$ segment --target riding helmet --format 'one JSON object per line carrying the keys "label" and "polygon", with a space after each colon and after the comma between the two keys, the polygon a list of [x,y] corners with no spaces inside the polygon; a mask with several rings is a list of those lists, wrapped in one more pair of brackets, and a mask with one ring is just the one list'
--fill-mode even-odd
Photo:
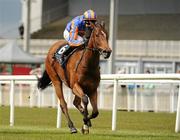
{"label": "riding helmet", "polygon": [[85,11],[83,15],[84,15],[84,20],[97,20],[97,18],[96,13],[92,10],[88,10],[86,11]]}

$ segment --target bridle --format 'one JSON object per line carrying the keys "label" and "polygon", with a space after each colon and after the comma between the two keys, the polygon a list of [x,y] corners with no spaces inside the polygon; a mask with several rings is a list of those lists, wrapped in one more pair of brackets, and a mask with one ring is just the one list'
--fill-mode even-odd
{"label": "bridle", "polygon": [[[93,34],[94,30],[95,27],[94,27],[89,38],[87,45],[84,45],[85,50],[89,50],[93,52],[98,52],[101,56],[103,54],[104,50],[98,48],[97,46],[98,46],[94,40],[94,42],[93,46],[95,47],[92,48],[88,47],[89,40],[91,39]],[[97,24],[98,24],[98,23],[97,22]]]}

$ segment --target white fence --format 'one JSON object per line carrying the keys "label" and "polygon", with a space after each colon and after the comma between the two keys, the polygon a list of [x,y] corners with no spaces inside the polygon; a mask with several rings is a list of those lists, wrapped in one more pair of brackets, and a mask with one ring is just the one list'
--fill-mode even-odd
{"label": "white fence", "polygon": [[[117,103],[117,86],[119,81],[121,84],[128,83],[145,83],[143,82],[152,83],[178,83],[180,86],[180,75],[178,74],[112,74],[110,75],[103,75],[101,76],[101,80],[113,80],[114,82],[113,99],[112,117],[112,130],[116,130],[116,121]],[[180,130],[180,96],[179,97],[178,95],[178,99],[177,112],[176,117],[175,132],[179,132]],[[180,87],[179,89],[179,95],[180,95]],[[137,95],[135,95],[136,100],[137,99]]]}
{"label": "white fence", "polygon": [[[129,83],[133,84],[152,83],[174,83],[179,85],[180,83],[180,75],[178,74],[122,74],[113,74],[109,75],[101,75],[101,80],[103,80],[107,81],[111,83],[113,82],[113,99],[112,104],[113,102],[112,113],[112,130],[116,130],[116,120],[117,102],[117,98],[118,84],[124,85],[125,84]],[[10,83],[10,126],[13,126],[14,124],[14,90],[15,84],[36,84],[37,82],[37,78],[34,76],[0,76],[0,83]],[[176,121],[175,128],[175,132],[179,132],[180,130],[180,96],[178,96],[177,109]],[[61,125],[61,112],[59,107],[58,105],[57,122],[57,127],[58,129]],[[137,88],[135,88],[134,100],[134,110],[137,111]],[[100,91],[100,100],[102,99],[103,95],[102,91],[101,93]],[[40,97],[38,102],[40,107],[41,100],[40,102]],[[38,91],[38,96],[42,96],[41,95]]]}

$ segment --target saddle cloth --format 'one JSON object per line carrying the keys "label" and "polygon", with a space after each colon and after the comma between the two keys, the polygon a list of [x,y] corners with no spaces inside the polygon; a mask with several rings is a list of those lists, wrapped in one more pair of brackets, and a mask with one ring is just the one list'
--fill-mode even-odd
{"label": "saddle cloth", "polygon": [[54,57],[57,61],[58,59],[58,61],[63,68],[65,68],[67,62],[70,57],[79,47],[75,48],[70,47],[67,51],[66,52],[67,47],[69,47],[68,45],[64,45],[64,46],[61,47],[61,46],[57,49],[54,55]]}

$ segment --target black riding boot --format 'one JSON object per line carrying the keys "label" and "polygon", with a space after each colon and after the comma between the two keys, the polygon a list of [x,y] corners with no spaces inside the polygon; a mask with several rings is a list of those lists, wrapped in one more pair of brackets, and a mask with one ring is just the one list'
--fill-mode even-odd
{"label": "black riding boot", "polygon": [[67,56],[71,51],[71,47],[68,45],[67,44],[64,48],[66,49],[64,50],[63,55]]}
{"label": "black riding boot", "polygon": [[54,56],[59,62],[61,65],[64,63],[66,55],[67,56],[68,55],[70,47],[71,46],[68,45],[64,46],[57,51]]}

